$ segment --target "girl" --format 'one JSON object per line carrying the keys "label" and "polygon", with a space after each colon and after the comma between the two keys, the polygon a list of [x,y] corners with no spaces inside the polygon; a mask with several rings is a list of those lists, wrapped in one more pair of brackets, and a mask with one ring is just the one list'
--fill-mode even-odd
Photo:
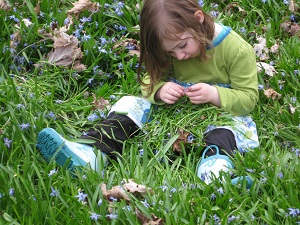
{"label": "girl", "polygon": [[[203,150],[203,155],[197,167],[197,174],[205,183],[210,183],[213,177],[218,177],[221,171],[227,171],[234,166],[229,157],[236,149],[243,153],[249,149],[258,147],[258,141],[256,127],[251,117],[246,115],[252,111],[258,100],[258,86],[255,54],[251,46],[230,28],[220,24],[214,23],[213,19],[201,9],[195,0],[146,0],[140,15],[140,60],[138,78],[141,84],[143,98],[128,96],[121,98],[112,108],[107,119],[96,128],[92,128],[84,138],[96,140],[93,145],[105,153],[112,155],[113,151],[121,153],[123,141],[137,133],[147,119],[151,104],[175,104],[181,97],[186,96],[194,104],[210,103],[226,112],[230,113],[233,123],[229,126],[218,127],[213,125],[208,127],[203,138],[208,147]],[[82,158],[72,146],[52,129],[48,128],[39,133],[38,143],[42,153],[48,161],[53,157],[58,161],[57,152],[65,158],[72,157],[70,161],[75,163]],[[87,157],[81,165],[94,161],[96,157]],[[141,73],[141,67],[144,62],[147,72],[145,76]],[[104,132],[100,131],[104,127],[110,127]],[[46,144],[51,142],[53,147],[49,148]],[[61,160],[60,164],[64,164],[65,160]],[[89,151],[93,151],[91,146]]]}

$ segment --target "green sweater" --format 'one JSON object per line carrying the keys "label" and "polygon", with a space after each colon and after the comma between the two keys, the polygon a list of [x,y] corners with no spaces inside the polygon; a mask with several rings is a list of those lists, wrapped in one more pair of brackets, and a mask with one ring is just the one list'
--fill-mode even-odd
{"label": "green sweater", "polygon": [[[214,47],[206,51],[210,58],[202,63],[196,58],[185,60],[178,60],[175,58],[172,59],[172,73],[163,77],[159,83],[155,85],[153,93],[146,99],[152,103],[160,105],[165,103],[161,101],[160,102],[154,101],[154,96],[157,90],[164,84],[169,81],[173,81],[179,84],[187,87],[193,84],[202,82],[217,86],[221,104],[221,109],[238,116],[247,114],[253,110],[258,100],[258,86],[256,60],[255,54],[253,48],[240,36],[228,27],[223,27],[223,30],[219,36],[213,42]],[[150,78],[146,74],[144,81],[146,84],[150,82]],[[142,95],[147,97],[147,92],[142,90]]]}

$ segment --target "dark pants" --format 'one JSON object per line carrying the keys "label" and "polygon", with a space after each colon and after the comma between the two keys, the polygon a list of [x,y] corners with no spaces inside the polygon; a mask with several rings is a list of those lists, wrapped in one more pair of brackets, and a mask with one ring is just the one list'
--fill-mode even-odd
{"label": "dark pants", "polygon": [[[140,129],[130,118],[125,115],[117,114],[113,112],[104,120],[97,126],[90,129],[87,133],[80,138],[84,139],[91,139],[96,141],[92,145],[98,149],[105,153],[112,158],[114,158],[122,154],[123,142],[136,135],[139,134]],[[205,135],[203,140],[207,146],[212,145],[218,146],[220,150],[220,154],[228,155],[233,156],[233,152],[236,148],[236,145],[233,133],[229,129],[220,128],[211,131]],[[210,156],[215,154],[214,149],[209,150],[211,151],[207,151],[206,156]]]}

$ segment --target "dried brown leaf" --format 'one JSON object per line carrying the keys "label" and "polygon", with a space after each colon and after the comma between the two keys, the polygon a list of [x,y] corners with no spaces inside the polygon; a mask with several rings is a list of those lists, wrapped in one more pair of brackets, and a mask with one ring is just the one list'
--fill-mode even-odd
{"label": "dried brown leaf", "polygon": [[77,38],[73,36],[71,36],[63,32],[58,32],[56,35],[51,37],[54,39],[54,49],[50,52],[47,55],[47,61],[54,64],[58,66],[67,66],[74,67],[80,71],[86,67],[80,63],[80,61],[83,56],[83,54],[78,44],[79,43]]}
{"label": "dried brown leaf", "polygon": [[92,102],[94,110],[95,109],[99,109],[101,110],[110,109],[110,105],[111,106],[108,100],[106,100],[102,97],[101,97],[97,99],[96,95],[93,92],[92,94],[93,98],[93,102]]}
{"label": "dried brown leaf", "polygon": [[67,11],[68,14],[79,14],[85,10],[92,11],[98,11],[99,9],[99,4],[98,6],[97,2],[92,2],[89,0],[80,0],[78,1],[71,4],[73,4],[73,8],[72,9]]}
{"label": "dried brown leaf", "polygon": [[112,187],[109,191],[108,189],[107,191],[106,184],[101,184],[101,189],[104,199],[105,199],[110,202],[114,201],[111,199],[117,199],[118,201],[123,200],[125,200],[128,204],[130,201],[130,197],[129,199],[128,193],[134,194],[135,196],[142,195],[148,192],[153,193],[152,189],[151,188],[147,188],[146,186],[138,184],[133,181],[133,179],[129,179],[127,183],[126,181],[122,186],[116,186]]}
{"label": "dried brown leaf", "polygon": [[146,216],[143,214],[136,208],[136,210],[135,211],[138,219],[142,225],[164,225],[165,223],[165,221],[163,219],[159,218],[153,214],[151,215],[151,219]]}
{"label": "dried brown leaf", "polygon": [[281,94],[280,94],[271,88],[270,88],[266,90],[264,90],[264,95],[268,98],[272,98],[273,100],[278,99],[282,98],[281,97]]}
{"label": "dried brown leaf", "polygon": [[40,2],[39,0],[35,8],[34,9],[36,15],[39,15],[40,13]]}
{"label": "dried brown leaf", "polygon": [[300,28],[299,24],[287,21],[286,21],[282,23],[281,22],[280,27],[281,29],[286,32],[291,36],[296,36],[300,37]]}
{"label": "dried brown leaf", "polygon": [[126,48],[130,49],[128,51],[128,52],[130,56],[137,55],[138,59],[140,56],[140,52],[139,50],[140,48],[137,40],[130,38],[129,39],[125,39],[118,42],[118,43],[113,46],[113,49],[118,49],[119,51],[117,53],[123,52],[122,51]]}
{"label": "dried brown leaf", "polygon": [[187,138],[190,133],[185,131],[182,129],[181,129],[178,131],[179,135],[179,136],[175,142],[174,141],[173,147],[173,151],[179,153],[183,152],[182,151],[180,144],[181,143],[185,144],[187,142]]}
{"label": "dried brown leaf", "polygon": [[9,11],[11,8],[10,3],[9,5],[8,1],[2,0],[0,0],[0,9],[3,9],[5,11]]}
{"label": "dried brown leaf", "polygon": [[276,43],[270,48],[270,52],[276,54],[278,53],[280,46]]}

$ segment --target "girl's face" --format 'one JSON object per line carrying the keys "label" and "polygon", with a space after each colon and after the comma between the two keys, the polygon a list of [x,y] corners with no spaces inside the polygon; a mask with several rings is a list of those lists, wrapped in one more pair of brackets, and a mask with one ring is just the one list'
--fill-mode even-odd
{"label": "girl's face", "polygon": [[184,32],[177,35],[178,36],[178,40],[174,40],[166,39],[163,41],[163,46],[166,51],[172,56],[178,59],[179,60],[184,60],[196,57],[199,53],[200,51],[199,42],[195,39],[191,33],[187,32]]}

